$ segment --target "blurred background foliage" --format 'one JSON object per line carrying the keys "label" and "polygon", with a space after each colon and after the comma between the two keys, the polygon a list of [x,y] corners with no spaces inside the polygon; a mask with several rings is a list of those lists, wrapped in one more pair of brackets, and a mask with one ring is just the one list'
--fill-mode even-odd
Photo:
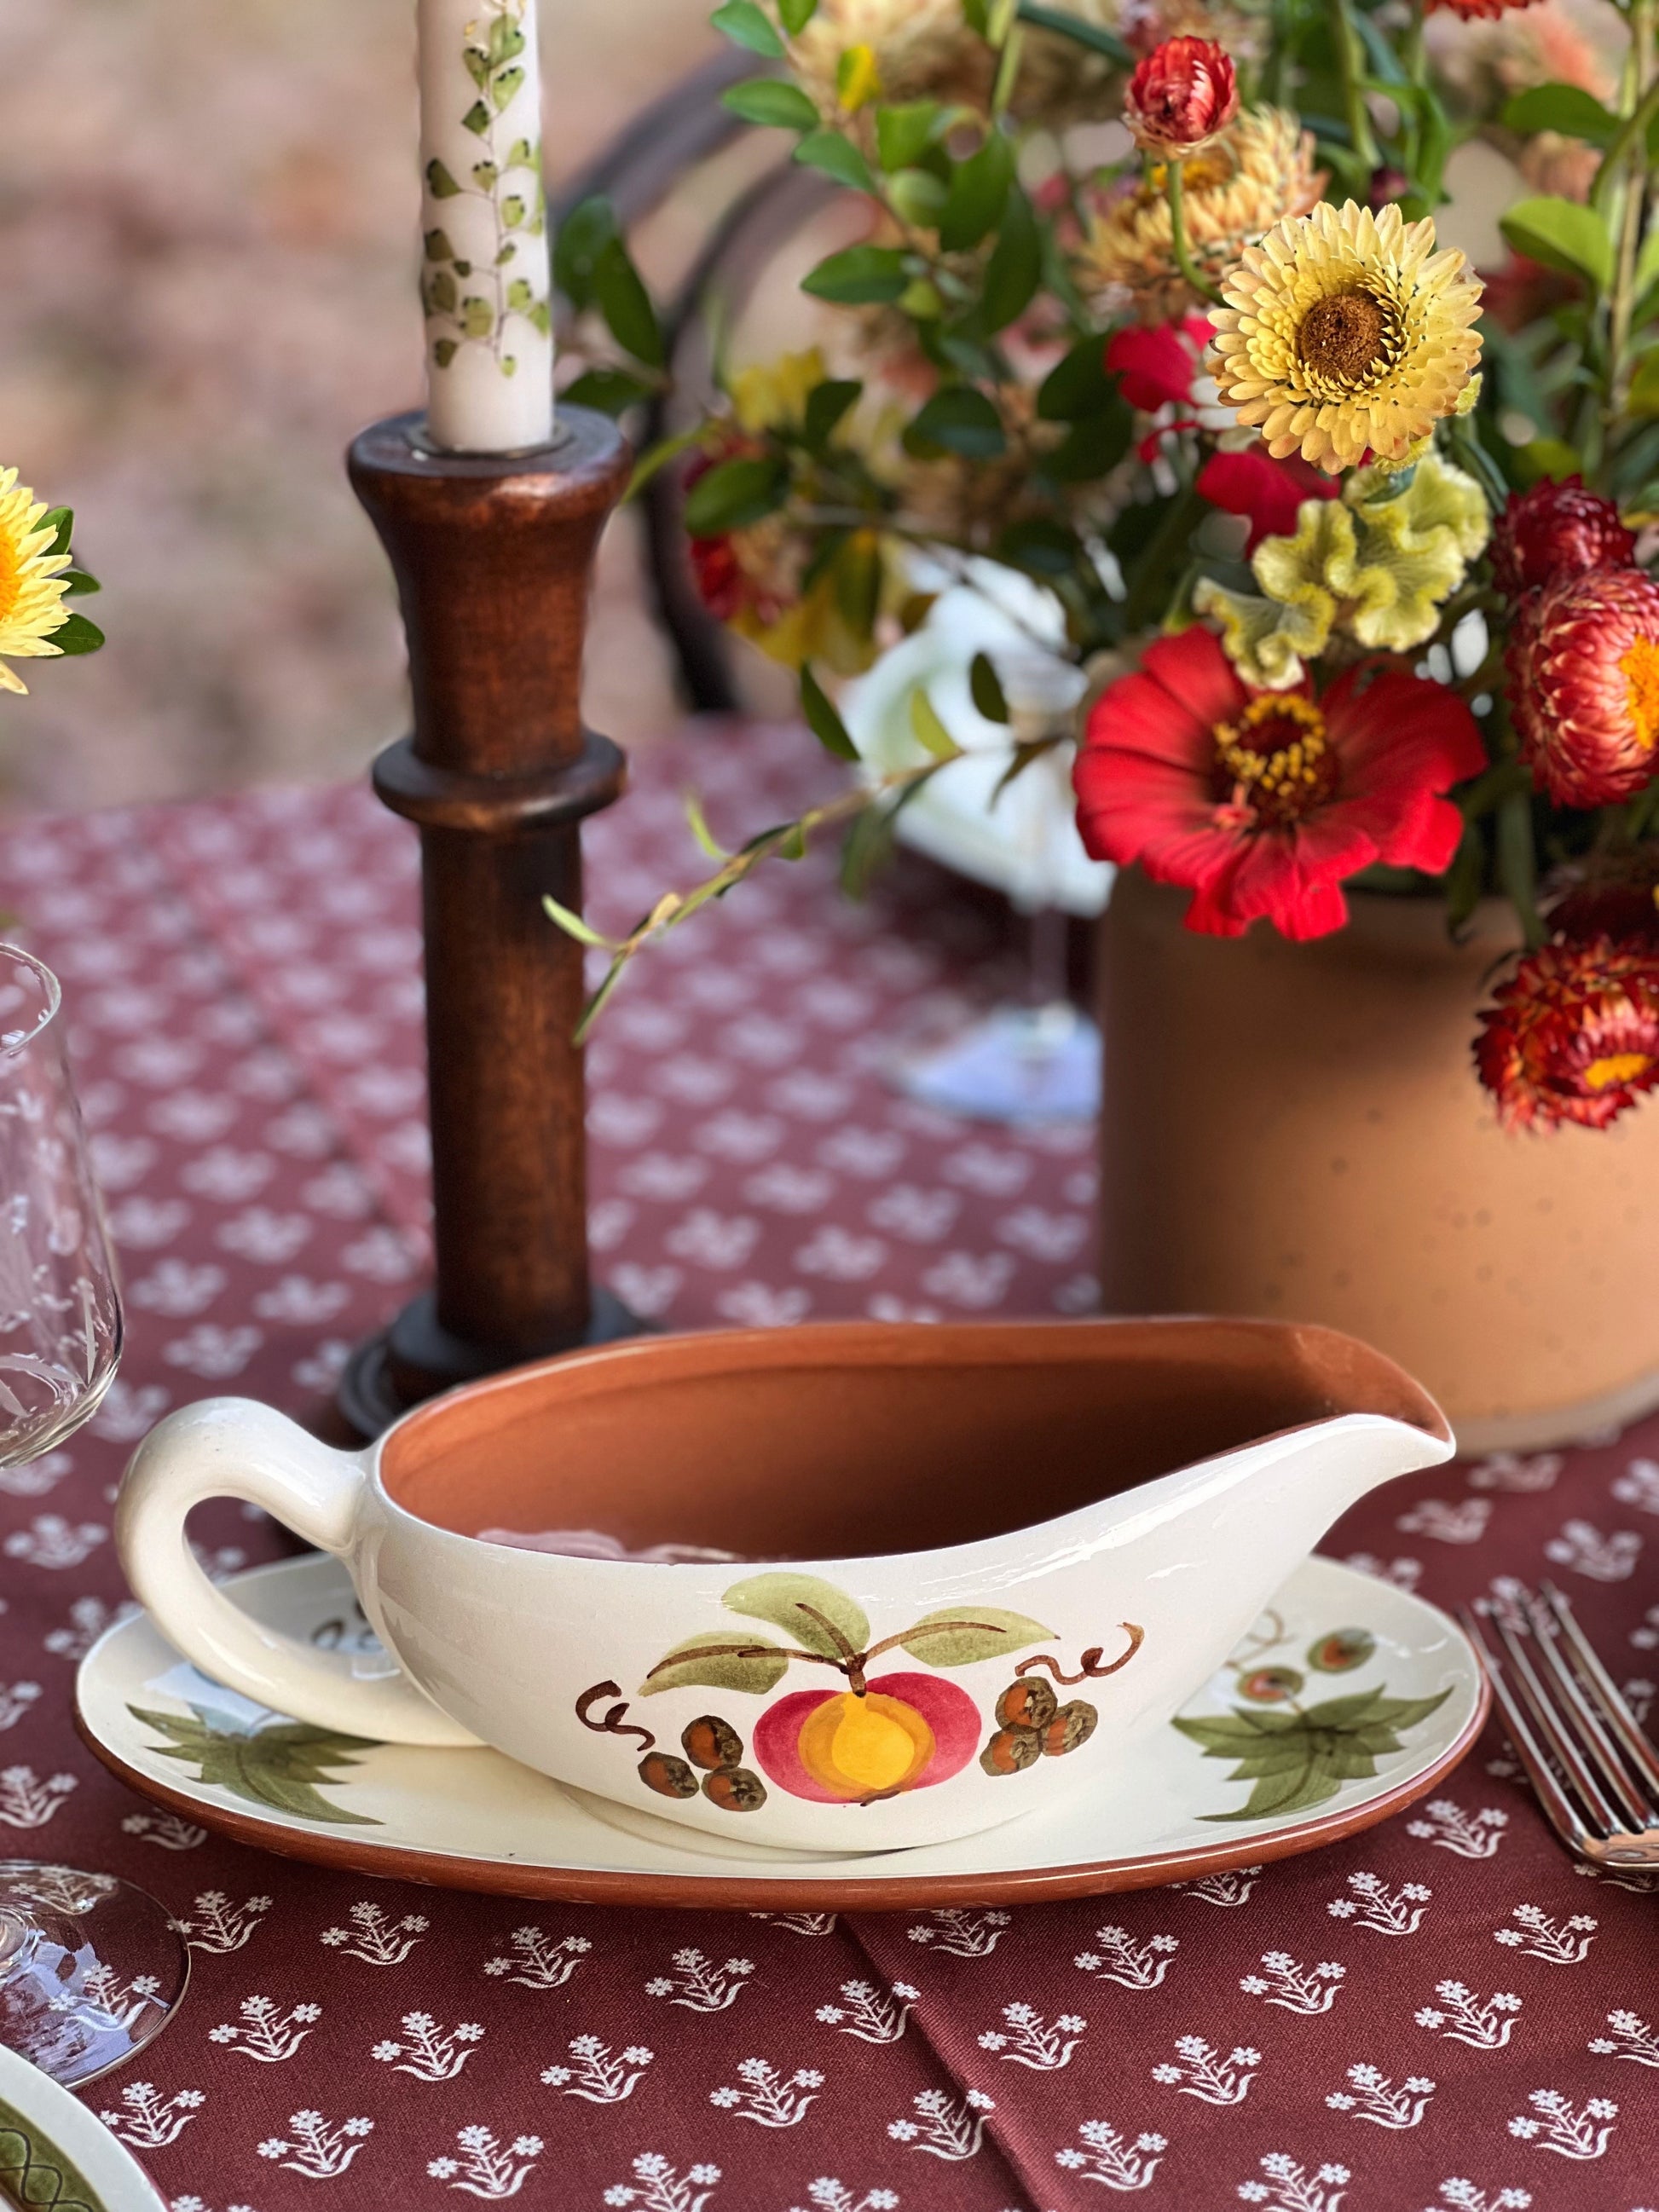
{"label": "blurred background foliage", "polygon": [[[64,5],[0,9],[0,453],[43,497],[76,507],[78,549],[102,578],[109,649],[60,670],[6,732],[0,769],[11,804],[106,804],[265,781],[352,775],[401,724],[401,646],[380,553],[345,485],[340,453],[356,428],[420,398],[413,0],[64,0]],[[647,100],[719,48],[704,0],[545,0],[543,15],[549,182],[555,190]],[[1474,87],[1565,81],[1609,90],[1624,32],[1606,0],[1548,0],[1493,23],[1431,22]],[[641,592],[631,516],[608,539],[588,659],[588,717],[627,743],[646,739],[676,714],[669,663]],[[1448,178],[1458,201],[1441,230],[1485,266],[1499,258],[1495,216],[1522,189],[1572,191],[1585,149],[1569,141],[1528,154],[1563,173],[1521,177],[1501,143],[1462,147]],[[685,264],[733,188],[729,161],[689,179],[634,244],[653,285]],[[734,358],[810,342],[808,311],[793,286],[834,237],[797,240],[731,337]],[[793,695],[757,672],[755,702],[782,706]]]}

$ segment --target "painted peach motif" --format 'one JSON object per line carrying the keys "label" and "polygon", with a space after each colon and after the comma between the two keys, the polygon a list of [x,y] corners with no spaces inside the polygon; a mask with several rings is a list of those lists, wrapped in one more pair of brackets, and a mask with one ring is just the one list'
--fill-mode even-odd
{"label": "painted peach motif", "polygon": [[940,1783],[962,1770],[976,1749],[980,1724],[978,1706],[965,1692],[940,1676],[903,1672],[873,1678],[862,1692],[823,1689],[791,1693],[768,1708],[753,1731],[753,1753],[769,1779],[792,1795],[817,1802],[866,1802]]}
{"label": "painted peach motif", "polygon": [[[635,1694],[641,1698],[697,1688],[767,1698],[793,1667],[826,1668],[834,1684],[788,1693],[766,1707],[752,1728],[751,1757],[773,1784],[798,1798],[821,1803],[867,1804],[950,1780],[974,1759],[983,1724],[979,1701],[936,1671],[871,1674],[873,1662],[897,1652],[935,1671],[969,1668],[1051,1640],[1054,1632],[1030,1616],[971,1599],[927,1613],[878,1640],[859,1601],[841,1587],[809,1574],[782,1570],[761,1572],[725,1589],[720,1602],[729,1613],[782,1631],[787,1643],[746,1627],[720,1627],[685,1638],[647,1670]],[[766,1802],[765,1784],[744,1766],[742,1733],[720,1715],[705,1712],[684,1725],[679,1739],[684,1759],[659,1749],[656,1735],[634,1720],[615,1680],[602,1680],[575,1698],[576,1720],[595,1733],[621,1736],[641,1745],[637,1772],[647,1789],[664,1797],[702,1796],[728,1812],[754,1811]],[[1063,1686],[1105,1679],[1131,1662],[1144,1639],[1139,1626],[1121,1622],[1127,1647],[1109,1662],[1097,1644],[1082,1651],[1079,1672],[1067,1674],[1052,1653],[1022,1661],[996,1706],[996,1728],[979,1762],[988,1773],[1017,1772],[1042,1756],[1061,1756],[1089,1740],[1098,1717],[1096,1707],[1078,1700],[1062,1706],[1038,1668]]]}

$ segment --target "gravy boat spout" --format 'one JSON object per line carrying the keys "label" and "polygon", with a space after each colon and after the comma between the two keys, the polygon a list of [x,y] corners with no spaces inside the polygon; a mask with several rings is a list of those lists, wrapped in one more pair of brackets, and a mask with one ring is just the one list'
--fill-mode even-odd
{"label": "gravy boat spout", "polygon": [[[969,1835],[1110,1778],[1128,1741],[1164,1726],[1222,1663],[1305,1553],[1346,1507],[1376,1484],[1450,1456],[1453,1438],[1433,1401],[1386,1358],[1332,1331],[1272,1323],[1179,1319],[1021,1324],[842,1324],[639,1340],[517,1370],[421,1407],[363,1453],[334,1453],[263,1407],[219,1400],[169,1416],[139,1450],[123,1488],[117,1535],[133,1587],[186,1656],[260,1704],[347,1734],[416,1744],[486,1742],[611,1808],[757,1844],[812,1852],[890,1850]],[[183,1538],[190,1506],[216,1494],[248,1498],[345,1561],[385,1656],[314,1650],[259,1626],[204,1580]]]}

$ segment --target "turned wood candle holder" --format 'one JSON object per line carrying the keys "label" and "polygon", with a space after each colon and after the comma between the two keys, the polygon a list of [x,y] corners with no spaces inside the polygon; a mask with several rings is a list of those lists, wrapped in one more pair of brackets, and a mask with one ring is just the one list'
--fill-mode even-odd
{"label": "turned wood candle holder", "polygon": [[581,726],[580,687],[588,594],[598,538],[628,482],[631,455],[613,422],[592,410],[568,408],[549,447],[514,456],[462,455],[429,449],[418,413],[386,420],[362,433],[349,452],[349,478],[388,552],[407,633],[415,727],[376,758],[373,784],[383,803],[418,826],[422,846],[435,1281],[353,1355],[341,1383],[341,1409],[366,1437],[438,1391],[520,1362],[631,1334],[641,1325],[590,1278],[586,1240],[583,1059],[572,1040],[584,998],[583,951],[544,912],[544,894],[574,909],[581,906],[580,820],[620,794],[626,766],[618,748]]}

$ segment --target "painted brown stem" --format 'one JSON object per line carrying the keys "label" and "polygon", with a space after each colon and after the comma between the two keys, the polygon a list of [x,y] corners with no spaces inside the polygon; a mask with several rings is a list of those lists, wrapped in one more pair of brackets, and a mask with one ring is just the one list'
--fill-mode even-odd
{"label": "painted brown stem", "polygon": [[629,1706],[625,1698],[615,1705],[598,1721],[590,1717],[592,1706],[600,1697],[621,1698],[620,1685],[613,1680],[605,1680],[591,1686],[576,1698],[574,1710],[579,1722],[591,1731],[639,1739],[647,1753],[655,1747],[655,1735],[638,1724],[624,1723]]}
{"label": "painted brown stem", "polygon": [[1144,1640],[1144,1630],[1137,1625],[1126,1622],[1118,1624],[1130,1639],[1127,1648],[1117,1659],[1102,1666],[1103,1647],[1089,1647],[1081,1655],[1081,1670],[1074,1674],[1065,1674],[1051,1654],[1039,1654],[1019,1663],[1014,1670],[1018,1677],[1040,1668],[1048,1672],[1057,1684],[1071,1687],[1088,1680],[1102,1680],[1117,1672],[1133,1659]]}
{"label": "painted brown stem", "polygon": [[376,760],[374,786],[384,804],[418,825],[422,845],[436,1282],[353,1361],[341,1394],[349,1417],[367,1433],[435,1391],[529,1358],[629,1333],[638,1325],[590,1282],[586,1241],[583,1066],[572,1036],[584,998],[582,950],[545,919],[544,896],[580,908],[580,820],[617,798],[624,779],[622,755],[580,721],[580,669],[592,563],[600,530],[626,484],[631,456],[611,422],[586,410],[566,410],[556,444],[520,457],[464,456],[427,451],[415,415],[376,424],[352,444],[349,473],[390,558],[408,638],[415,727]]}

